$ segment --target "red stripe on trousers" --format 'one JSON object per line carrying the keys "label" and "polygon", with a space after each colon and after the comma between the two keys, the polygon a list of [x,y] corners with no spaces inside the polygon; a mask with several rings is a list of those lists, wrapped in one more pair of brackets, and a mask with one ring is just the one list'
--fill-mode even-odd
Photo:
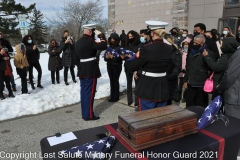
{"label": "red stripe on trousers", "polygon": [[139,97],[138,99],[139,109],[139,111],[142,111],[141,101]]}
{"label": "red stripe on trousers", "polygon": [[94,117],[93,116],[92,114],[93,110],[93,98],[95,97],[93,97],[95,90],[96,77],[95,79],[94,77],[92,85],[92,89],[90,101],[90,118]]}
{"label": "red stripe on trousers", "polygon": [[[111,134],[117,138],[122,145],[132,153],[139,154],[141,153],[138,151],[133,150],[125,141],[125,140],[122,139],[114,128],[110,125],[105,125],[105,127]],[[148,158],[144,158],[146,157],[142,158],[137,158],[135,159],[142,160],[148,160]]]}
{"label": "red stripe on trousers", "polygon": [[201,130],[200,131],[200,132],[214,139],[218,140],[219,144],[218,155],[217,160],[223,160],[224,158],[224,153],[225,143],[225,139],[217,135],[207,131],[203,129]]}

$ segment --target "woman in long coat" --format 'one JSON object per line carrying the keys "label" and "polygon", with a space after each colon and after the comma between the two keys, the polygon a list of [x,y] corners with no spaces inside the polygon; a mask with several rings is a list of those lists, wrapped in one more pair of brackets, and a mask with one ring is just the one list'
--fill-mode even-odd
{"label": "woman in long coat", "polygon": [[49,48],[48,49],[49,59],[48,66],[48,70],[51,71],[51,76],[52,84],[55,84],[55,72],[56,74],[56,80],[58,84],[60,83],[59,72],[62,68],[61,58],[60,55],[62,51],[60,47],[57,43],[55,39],[52,39],[50,42]]}

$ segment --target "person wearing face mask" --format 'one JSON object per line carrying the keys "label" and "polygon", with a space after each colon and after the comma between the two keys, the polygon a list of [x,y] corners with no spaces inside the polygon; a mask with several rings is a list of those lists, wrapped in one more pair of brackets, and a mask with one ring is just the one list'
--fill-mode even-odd
{"label": "person wearing face mask", "polygon": [[170,62],[171,62],[173,55],[173,50],[172,46],[168,45],[169,44],[164,43],[163,38],[166,33],[165,28],[169,23],[158,21],[146,21],[145,23],[147,24],[150,31],[153,42],[150,44],[144,45],[137,54],[134,60],[130,62],[129,66],[129,70],[132,71],[139,70],[137,69],[142,68],[142,74],[138,84],[136,88],[135,94],[139,99],[139,110],[146,110],[159,107],[165,106],[167,105],[167,101],[170,97],[169,92],[168,82],[166,73]]}
{"label": "person wearing face mask", "polygon": [[22,43],[15,46],[17,54],[14,56],[14,64],[16,68],[17,74],[20,76],[21,80],[22,94],[26,94],[28,93],[27,80],[27,72],[29,64],[28,63],[26,52],[26,48],[24,44]]}
{"label": "person wearing face mask", "polygon": [[163,39],[165,43],[171,46],[172,46],[173,50],[173,55],[172,60],[169,65],[168,67],[167,74],[168,83],[169,87],[170,99],[169,99],[167,104],[170,105],[171,105],[173,100],[176,101],[177,101],[178,95],[178,76],[182,69],[182,56],[178,47],[175,43],[174,45],[174,40],[172,36],[169,34],[165,34]]}
{"label": "person wearing face mask", "polygon": [[[129,107],[133,102],[132,87],[133,73],[135,72],[129,71],[128,67],[130,62],[126,60],[132,57],[130,56],[132,55],[127,55],[121,54],[121,58],[124,60],[125,60],[124,66],[126,75],[127,83],[127,98]],[[132,30],[127,33],[127,38],[125,46],[126,51],[127,50],[129,50],[135,53],[139,52],[138,51],[143,45],[140,41],[140,35],[135,31]],[[135,101],[134,105],[137,106],[138,106],[138,101],[137,97],[135,97]],[[135,78],[135,86],[137,86],[138,81],[139,80]]]}
{"label": "person wearing face mask", "polygon": [[26,35],[22,40],[22,43],[25,45],[26,49],[26,53],[29,65],[29,80],[32,88],[34,91],[35,87],[33,81],[33,67],[37,70],[38,74],[38,80],[37,87],[39,88],[43,88],[43,86],[41,84],[42,73],[42,69],[40,64],[39,61],[40,57],[40,53],[38,49],[36,44],[34,44],[33,39],[34,38],[30,35]]}
{"label": "person wearing face mask", "polygon": [[0,98],[1,100],[5,99],[3,95],[3,83],[4,81],[6,85],[6,89],[7,88],[9,93],[8,97],[14,98],[15,97],[12,92],[12,90],[10,84],[10,79],[12,75],[12,68],[10,62],[10,57],[8,53],[7,54],[7,49],[5,48],[0,48]]}
{"label": "person wearing face mask", "polygon": [[214,29],[210,31],[206,31],[205,34],[206,37],[211,39],[217,42],[216,43],[219,53],[220,58],[222,53],[221,49],[221,45],[222,41],[220,38],[218,41],[216,33],[214,30]]}
{"label": "person wearing face mask", "polygon": [[228,27],[224,27],[224,29],[222,33],[222,37],[224,38],[229,37],[234,37],[234,35],[232,33],[230,28]]}
{"label": "person wearing face mask", "polygon": [[179,28],[177,27],[175,27],[171,29],[170,32],[171,34],[174,38],[174,42],[179,48],[182,41],[181,38],[179,35]]}
{"label": "person wearing face mask", "polygon": [[60,55],[62,51],[60,47],[57,43],[55,39],[52,39],[50,42],[50,44],[48,48],[49,59],[48,64],[48,70],[51,71],[51,76],[52,84],[55,84],[55,72],[56,74],[56,80],[58,84],[60,84],[59,71],[60,70],[61,70],[63,66],[62,66],[61,62]]}
{"label": "person wearing face mask", "polygon": [[[195,38],[198,35],[203,35],[205,36],[205,40],[206,48],[213,52],[215,55],[215,56],[217,60],[220,56],[220,55],[216,42],[212,39],[209,38],[204,35],[205,31],[206,33],[206,28],[205,24],[201,23],[198,23],[194,25],[194,30],[193,34]],[[193,41],[191,41],[189,49],[189,51],[190,53],[193,45]]]}
{"label": "person wearing face mask", "polygon": [[216,62],[209,56],[207,51],[204,52],[203,55],[206,62],[209,67],[213,72],[214,70],[213,82],[214,80],[214,88],[212,96],[212,100],[219,95],[218,91],[216,91],[216,86],[218,86],[224,74],[224,72],[227,66],[228,62],[228,61],[232,56],[237,49],[238,46],[240,46],[240,42],[239,44],[234,37],[226,37],[228,38],[224,38],[222,44],[221,49],[223,54]]}
{"label": "person wearing face mask", "polygon": [[[223,53],[229,54],[233,53],[231,57],[228,61],[228,63],[220,82],[216,87],[218,92],[223,95],[224,107],[225,114],[230,116],[233,117],[240,119],[240,100],[239,102],[240,96],[240,70],[239,71],[240,65],[240,49],[237,49],[240,45],[239,43],[236,43],[236,40],[230,40],[233,42],[229,43],[228,41],[228,45],[224,44],[225,40],[223,43],[222,49]],[[226,39],[228,38],[223,38]]]}
{"label": "person wearing face mask", "polygon": [[215,61],[215,56],[213,52],[206,48],[205,37],[204,35],[198,35],[194,37],[193,44],[192,48],[190,53],[188,53],[186,64],[186,73],[184,79],[184,86],[187,90],[186,101],[186,107],[198,105],[197,106],[207,107],[205,99],[206,98],[208,94],[203,91],[203,87],[206,80],[209,76],[209,72],[211,72],[211,70],[206,63],[203,57],[203,53],[206,49],[207,50],[210,57]]}
{"label": "person wearing face mask", "polygon": [[[75,66],[75,62],[74,55],[75,57],[74,50],[74,42],[69,35],[69,31],[65,29],[64,34],[60,43],[61,50],[63,51],[62,58],[62,64],[64,67],[64,79],[65,85],[69,85],[68,80],[68,74],[69,68],[72,77],[72,81],[75,83],[77,83],[76,79],[75,78],[74,68]],[[94,35],[93,36],[94,38]]]}
{"label": "person wearing face mask", "polygon": [[[111,53],[107,53],[106,57],[104,57],[104,59],[107,63],[107,69],[110,81],[110,98],[107,100],[110,102],[117,102],[119,99],[119,88],[120,84],[119,83],[119,79],[122,69],[122,60],[120,56],[118,57],[115,56]],[[116,52],[120,53],[120,44],[119,46],[120,39],[118,35],[119,34],[111,34],[111,35],[108,40],[109,47],[110,47],[116,51]]]}
{"label": "person wearing face mask", "polygon": [[97,51],[98,50],[103,50],[107,49],[107,43],[104,34],[101,34],[101,36],[97,35],[99,38],[97,42],[94,38],[96,25],[94,24],[89,24],[87,25],[83,25],[84,30],[83,33],[83,37],[82,37],[75,43],[75,47],[76,53],[75,57],[78,69],[78,74],[77,74],[80,80],[80,85],[81,89],[80,93],[81,101],[81,107],[82,117],[85,121],[94,120],[98,120],[99,118],[100,117],[94,115],[93,108],[94,99],[95,95],[97,82],[97,78],[101,77],[101,74],[98,62],[96,57]]}
{"label": "person wearing face mask", "polygon": [[188,30],[186,29],[184,29],[182,33],[183,40],[187,37],[188,33]]}
{"label": "person wearing face mask", "polygon": [[240,44],[240,25],[239,25],[237,34],[236,35],[236,39]]}
{"label": "person wearing face mask", "polygon": [[152,42],[150,32],[149,33],[148,29],[142,29],[144,30],[140,30],[140,40],[142,44],[147,45],[145,44],[150,44]]}

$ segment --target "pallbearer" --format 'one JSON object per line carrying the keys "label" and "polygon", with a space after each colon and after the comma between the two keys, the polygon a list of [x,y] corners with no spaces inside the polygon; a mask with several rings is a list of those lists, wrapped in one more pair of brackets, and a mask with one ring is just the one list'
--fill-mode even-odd
{"label": "pallbearer", "polygon": [[142,67],[142,75],[136,88],[135,94],[139,99],[139,110],[145,110],[150,109],[158,107],[166,106],[169,95],[168,82],[166,76],[166,72],[169,64],[172,59],[172,53],[173,55],[172,47],[168,45],[163,42],[163,38],[166,33],[165,28],[169,23],[158,21],[147,21],[145,22],[148,26],[148,28],[151,32],[153,42],[142,47],[137,54],[135,59],[131,63],[130,61],[129,70],[134,71]]}
{"label": "pallbearer", "polygon": [[93,110],[93,104],[95,95],[97,80],[101,75],[97,59],[96,58],[97,50],[105,50],[107,47],[107,43],[104,36],[98,36],[102,38],[97,40],[94,39],[95,35],[95,24],[89,24],[83,26],[84,30],[84,34],[83,37],[78,40],[75,45],[76,53],[76,59],[78,67],[78,76],[80,79],[80,85],[81,89],[80,94],[81,98],[81,102],[82,118],[87,121],[90,120],[95,120],[99,119],[99,117],[95,116]]}

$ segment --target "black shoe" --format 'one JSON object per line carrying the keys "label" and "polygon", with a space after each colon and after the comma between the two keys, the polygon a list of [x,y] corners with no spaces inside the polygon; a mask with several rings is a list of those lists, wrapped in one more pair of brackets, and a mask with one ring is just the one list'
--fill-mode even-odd
{"label": "black shoe", "polygon": [[21,93],[24,94],[32,94],[28,92],[26,93]]}
{"label": "black shoe", "polygon": [[13,88],[12,87],[12,91],[16,92],[17,91],[16,88],[17,87]]}
{"label": "black shoe", "polygon": [[134,104],[134,106],[138,106],[138,104]]}
{"label": "black shoe", "polygon": [[108,102],[112,102],[112,99],[108,99]]}
{"label": "black shoe", "polygon": [[112,102],[118,102],[120,100],[118,99],[114,100],[110,101]]}
{"label": "black shoe", "polygon": [[64,83],[67,85],[69,85],[69,83],[67,82]]}
{"label": "black shoe", "polygon": [[31,85],[32,89],[35,90],[35,86],[33,85]]}
{"label": "black shoe", "polygon": [[6,98],[2,95],[0,95],[0,99],[3,100]]}
{"label": "black shoe", "polygon": [[14,98],[15,96],[14,97],[13,93],[9,93],[8,97],[10,98]]}
{"label": "black shoe", "polygon": [[93,118],[89,118],[83,119],[86,121],[91,121],[100,119],[100,117],[98,117],[94,116]]}
{"label": "black shoe", "polygon": [[58,82],[57,80],[57,84],[60,84],[59,80]]}
{"label": "black shoe", "polygon": [[54,85],[55,85],[55,83],[51,83]]}
{"label": "black shoe", "polygon": [[77,83],[77,81],[75,80],[72,81],[75,83]]}
{"label": "black shoe", "polygon": [[38,84],[37,86],[38,88],[42,88],[44,87],[40,84]]}
{"label": "black shoe", "polygon": [[127,104],[129,105],[130,107],[133,102]]}

